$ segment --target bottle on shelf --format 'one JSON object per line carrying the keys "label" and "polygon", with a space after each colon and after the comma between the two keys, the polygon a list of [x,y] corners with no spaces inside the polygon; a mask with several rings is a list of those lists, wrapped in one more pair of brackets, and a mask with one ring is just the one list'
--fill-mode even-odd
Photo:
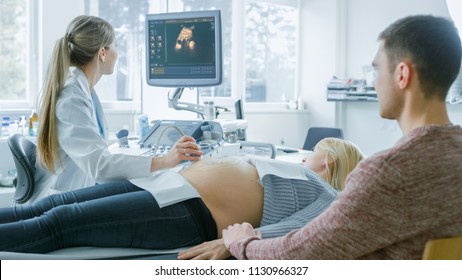
{"label": "bottle on shelf", "polygon": [[26,116],[20,116],[19,121],[19,125],[17,131],[17,133],[22,135],[27,136],[28,134],[27,123]]}
{"label": "bottle on shelf", "polygon": [[29,118],[29,136],[37,136],[38,128],[38,124],[39,120],[38,115],[34,109],[32,112],[32,113]]}
{"label": "bottle on shelf", "polygon": [[4,116],[2,119],[1,136],[4,137],[8,137],[9,135],[10,118],[9,116]]}

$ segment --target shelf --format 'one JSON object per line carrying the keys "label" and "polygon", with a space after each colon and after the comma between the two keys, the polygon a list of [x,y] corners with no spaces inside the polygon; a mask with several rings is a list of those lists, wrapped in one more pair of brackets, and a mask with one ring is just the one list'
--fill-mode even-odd
{"label": "shelf", "polygon": [[359,92],[347,90],[336,90],[328,89],[327,94],[327,101],[362,101],[375,102],[378,100],[377,97],[377,93],[374,91],[369,91]]}

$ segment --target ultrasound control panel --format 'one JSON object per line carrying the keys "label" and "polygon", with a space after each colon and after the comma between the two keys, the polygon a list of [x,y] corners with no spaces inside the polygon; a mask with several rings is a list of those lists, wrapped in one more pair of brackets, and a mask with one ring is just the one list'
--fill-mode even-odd
{"label": "ultrasound control panel", "polygon": [[158,120],[153,122],[150,129],[140,141],[139,144],[141,148],[148,148],[156,150],[156,156],[159,156],[168,152],[173,145],[185,134],[194,138],[204,154],[206,154],[216,149],[223,144],[223,131],[220,123],[212,121],[196,120]]}

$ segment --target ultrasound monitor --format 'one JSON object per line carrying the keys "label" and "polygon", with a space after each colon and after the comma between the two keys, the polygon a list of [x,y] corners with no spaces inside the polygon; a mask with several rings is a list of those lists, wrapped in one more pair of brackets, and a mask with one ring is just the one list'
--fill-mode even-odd
{"label": "ultrasound monitor", "polygon": [[183,87],[191,87],[214,86],[222,83],[222,54],[221,21],[219,9],[209,11],[202,11],[156,14],[146,14],[146,51],[147,83],[152,86],[185,88]]}

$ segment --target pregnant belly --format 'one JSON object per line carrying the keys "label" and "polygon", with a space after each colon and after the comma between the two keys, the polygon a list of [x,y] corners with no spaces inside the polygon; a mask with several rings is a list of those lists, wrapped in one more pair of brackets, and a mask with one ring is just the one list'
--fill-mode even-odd
{"label": "pregnant belly", "polygon": [[180,172],[196,189],[199,193],[203,201],[209,209],[216,222],[219,235],[221,238],[221,231],[229,225],[236,223],[249,222],[254,226],[258,226],[261,220],[263,208],[263,188],[258,182],[258,174],[254,166],[244,161],[237,158],[209,158],[198,161]]}

